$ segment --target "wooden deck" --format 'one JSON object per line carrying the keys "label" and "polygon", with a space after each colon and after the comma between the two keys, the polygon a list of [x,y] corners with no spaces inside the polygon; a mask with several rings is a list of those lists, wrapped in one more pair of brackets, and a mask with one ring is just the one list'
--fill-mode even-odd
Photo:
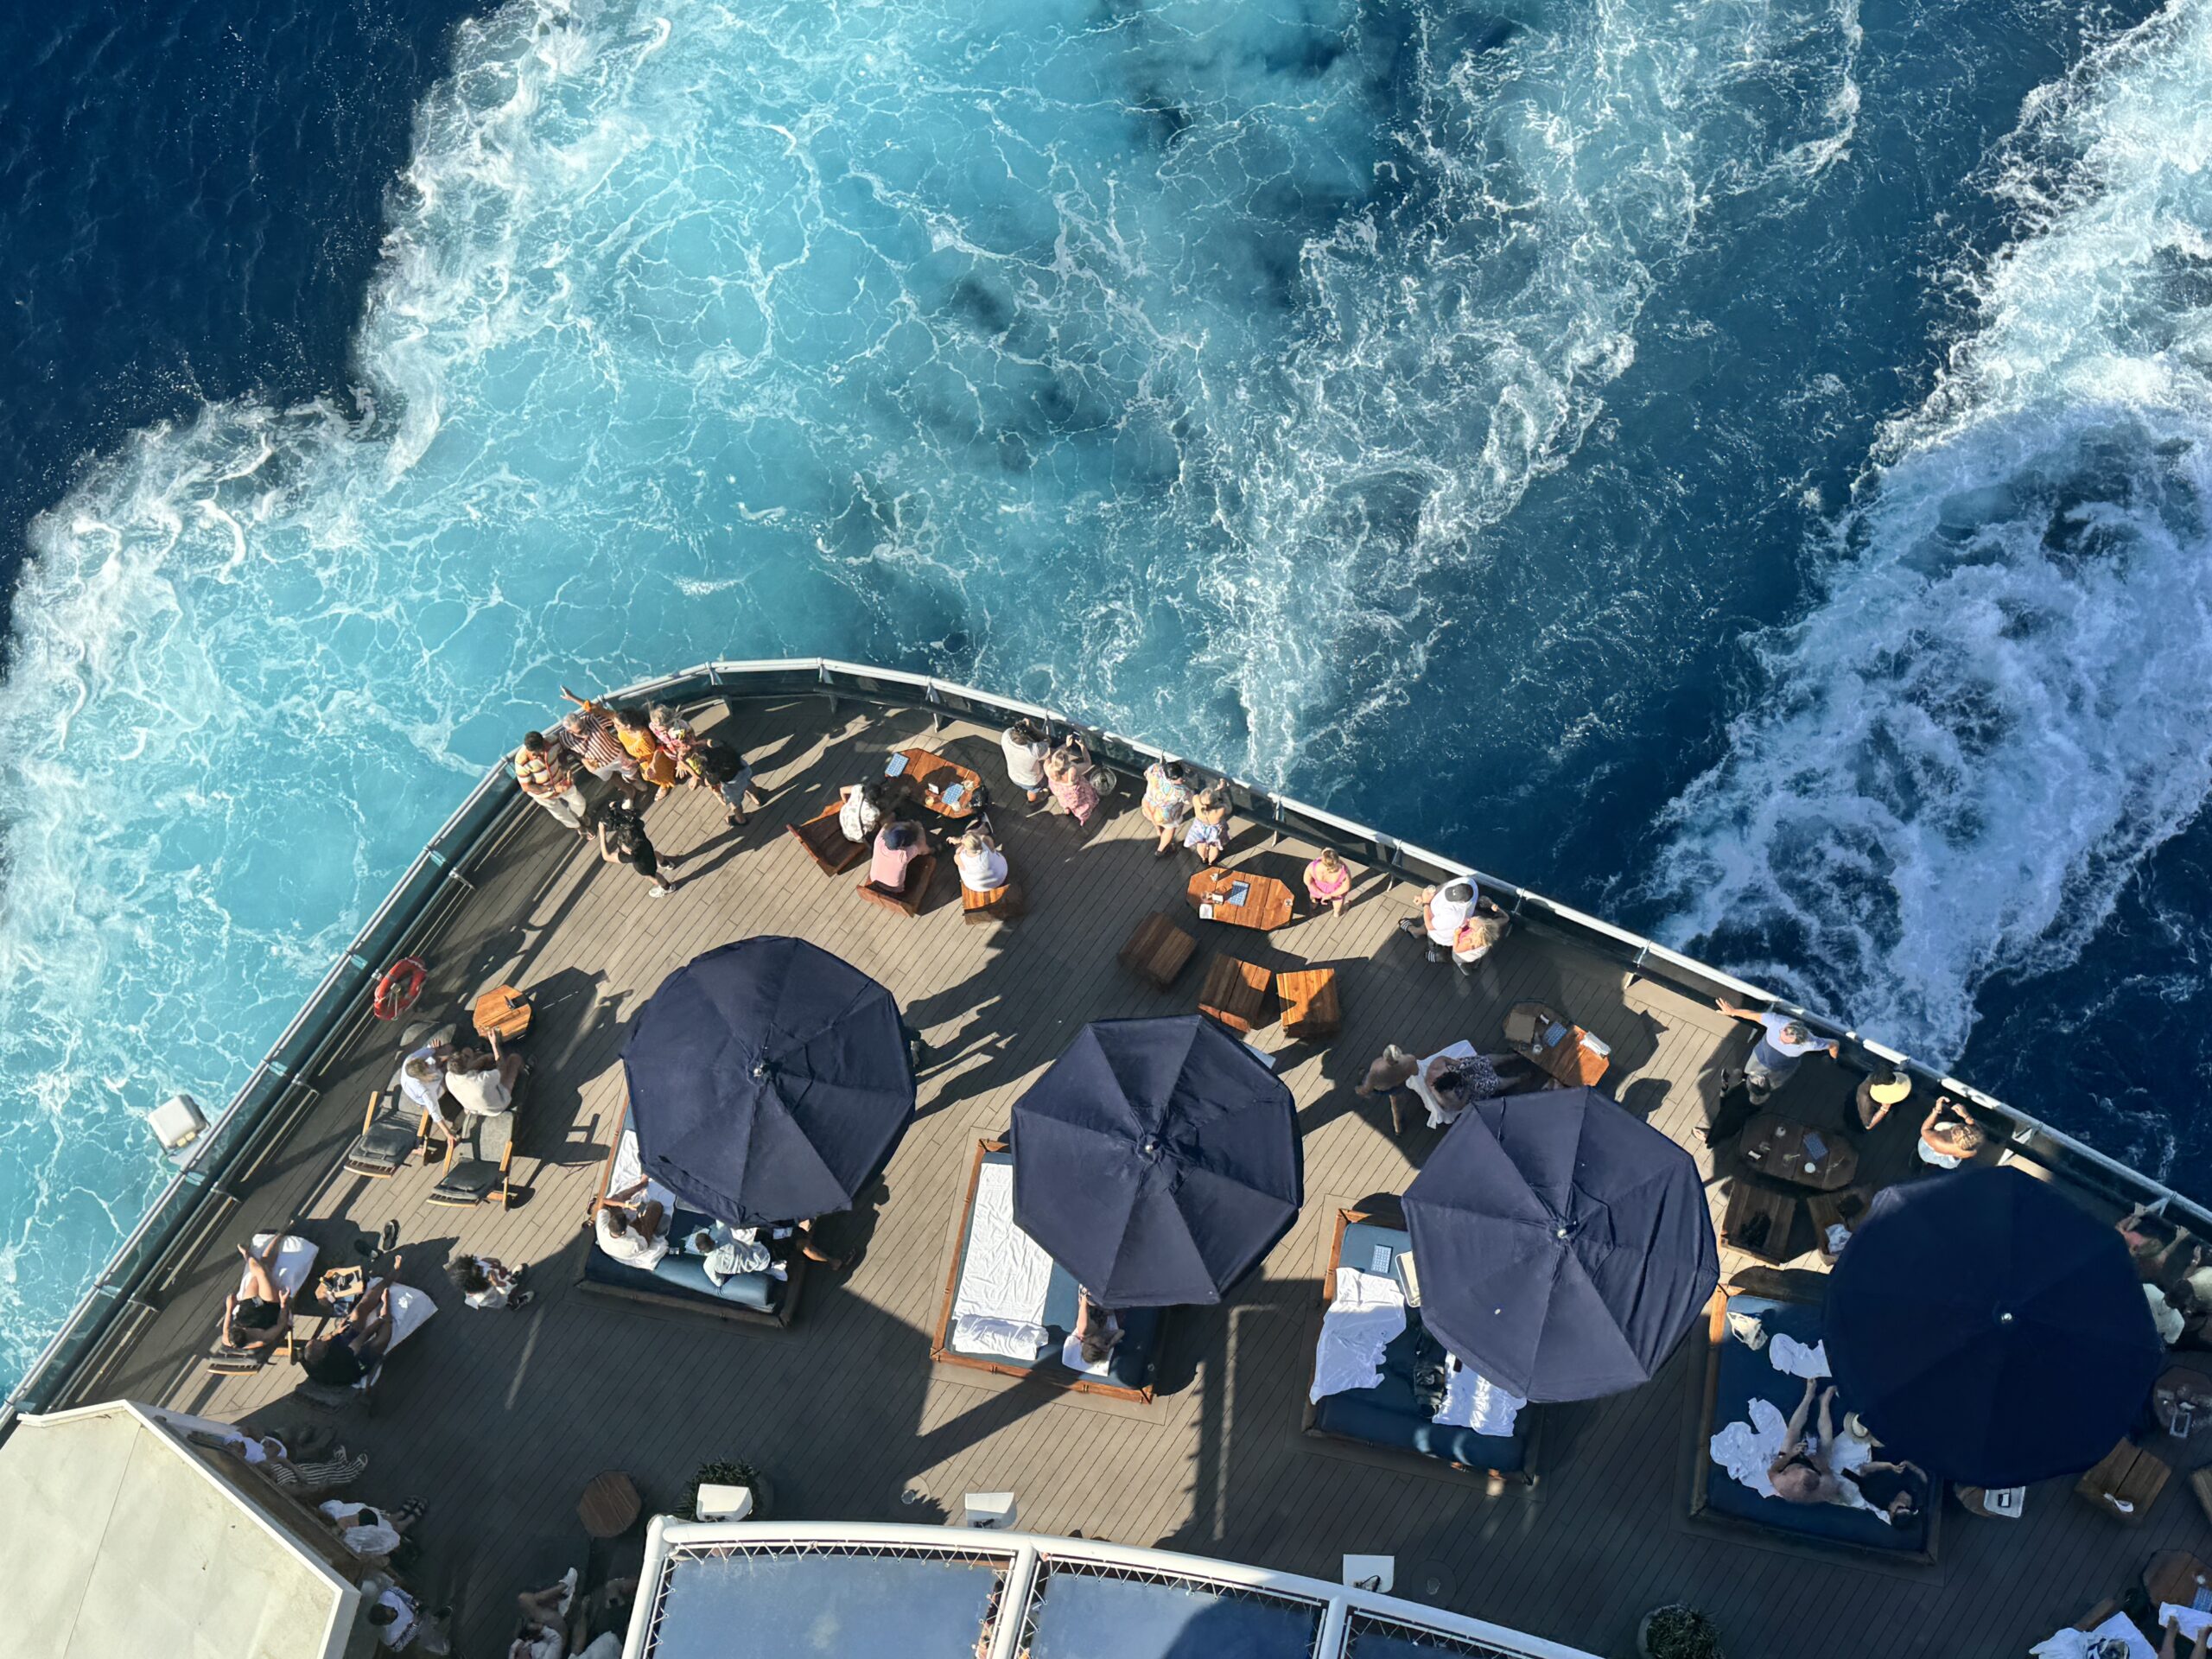
{"label": "wooden deck", "polygon": [[[392,1358],[374,1416],[342,1421],[340,1438],[376,1459],[357,1496],[429,1500],[416,1586],[456,1605],[461,1655],[503,1652],[514,1593],[581,1554],[576,1496],[599,1471],[629,1471],[654,1507],[673,1506],[700,1460],[743,1457],[770,1472],[785,1518],[926,1521],[972,1490],[1014,1490],[1024,1528],[1179,1549],[1334,1578],[1344,1551],[1394,1553],[1400,1592],[1607,1655],[1629,1651],[1641,1611],[1680,1599],[1710,1611],[1736,1656],[2015,1654],[2133,1580],[2156,1548],[2212,1548],[2212,1535],[2178,1474],[2141,1527],[2101,1519],[2057,1482],[2033,1491],[2018,1523],[1948,1515],[1938,1567],[1878,1566],[1819,1548],[1714,1535],[1687,1518],[1700,1356],[1686,1350],[1647,1388],[1595,1404],[1548,1408],[1539,1484],[1487,1496],[1480,1479],[1382,1465],[1299,1433],[1328,1225],[1338,1206],[1404,1187],[1434,1137],[1393,1138],[1384,1109],[1351,1089],[1386,1040],[1424,1053],[1463,1036],[1496,1048],[1505,1008],[1524,997],[1550,1001],[1612,1045],[1614,1094],[1699,1153],[1721,1071],[1749,1039],[1713,1010],[1524,928],[1469,981],[1394,932],[1414,890],[1368,872],[1345,918],[1303,918],[1267,938],[1197,922],[1182,900],[1189,859],[1155,860],[1128,784],[1090,835],[1014,800],[994,811],[1029,910],[1011,930],[964,926],[950,870],[918,920],[868,906],[813,867],[783,828],[907,742],[928,741],[1001,779],[992,734],[808,700],[740,706],[732,719],[772,804],[735,833],[695,793],[654,809],[656,842],[684,857],[680,890],[657,901],[627,869],[605,867],[531,811],[470,873],[478,887],[427,952],[439,1017],[500,978],[528,987],[539,1007],[516,1173],[527,1198],[508,1212],[429,1207],[427,1171],[376,1184],[340,1173],[337,1160],[396,1056],[373,1033],[318,1080],[323,1093],[124,1358],[81,1397],[122,1395],[279,1429],[301,1417],[286,1368],[240,1380],[205,1376],[197,1363],[247,1234],[288,1224],[340,1253],[396,1216],[405,1232],[405,1277],[439,1298],[441,1314]],[[1230,1306],[1174,1315],[1155,1402],[1147,1407],[931,1366],[928,1355],[971,1148],[1085,1020],[1192,1009],[1208,958],[1224,951],[1274,966],[1335,965],[1343,988],[1343,1033],[1319,1048],[1262,1032],[1301,1108],[1309,1190],[1304,1217]],[[862,1257],[847,1275],[817,1273],[788,1332],[635,1309],[574,1292],[586,1210],[621,1090],[619,1056],[629,1019],[668,971],[712,944],[774,931],[812,938],[890,985],[938,1051]],[[1141,916],[1172,912],[1200,935],[1200,952],[1171,992],[1158,992],[1117,968],[1115,953]],[[468,1311],[440,1270],[461,1249],[531,1264],[538,1300],[520,1313]],[[1839,1122],[1851,1081],[1816,1058],[1783,1098],[1792,1111]],[[1230,860],[1292,880],[1310,853],[1243,827]],[[1869,1165],[1901,1170],[1913,1130],[1894,1124],[1868,1151]]]}

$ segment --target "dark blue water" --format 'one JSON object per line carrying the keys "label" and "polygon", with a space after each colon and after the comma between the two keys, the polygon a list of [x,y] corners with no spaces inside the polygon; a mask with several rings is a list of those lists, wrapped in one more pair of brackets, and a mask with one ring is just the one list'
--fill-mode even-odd
{"label": "dark blue water", "polygon": [[2203,1026],[2211,641],[2212,23],[2203,5],[1505,4],[893,3],[868,9],[545,0],[330,7],[207,0],[115,20],[0,22],[10,394],[0,409],[0,537],[37,551],[19,584],[4,706],[22,750],[0,787],[8,880],[0,925],[0,1374],[22,1363],[159,1180],[137,1115],[169,1086],[222,1099],[427,832],[562,680],[611,683],[709,656],[841,653],[964,677],[1109,720],[1689,946],[1927,1056],[2190,1188],[2208,1142],[2191,1114],[2212,1059]]}

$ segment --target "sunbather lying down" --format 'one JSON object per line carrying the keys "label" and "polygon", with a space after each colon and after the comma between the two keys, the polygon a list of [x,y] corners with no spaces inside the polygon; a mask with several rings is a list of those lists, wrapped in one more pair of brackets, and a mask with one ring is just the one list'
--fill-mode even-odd
{"label": "sunbather lying down", "polygon": [[[1813,1503],[1836,1501],[1841,1491],[1832,1464],[1836,1435],[1833,1421],[1834,1386],[1819,1391],[1817,1379],[1807,1377],[1802,1399],[1786,1424],[1783,1445],[1767,1471],[1777,1497],[1793,1503]],[[1814,1407],[1816,1391],[1819,1395],[1818,1438],[1808,1440],[1805,1431]]]}
{"label": "sunbather lying down", "polygon": [[395,1256],[385,1276],[379,1279],[359,1300],[336,1334],[310,1341],[302,1351],[302,1368],[312,1381],[334,1387],[349,1387],[368,1375],[389,1347],[394,1332],[388,1297],[401,1265],[401,1257]]}

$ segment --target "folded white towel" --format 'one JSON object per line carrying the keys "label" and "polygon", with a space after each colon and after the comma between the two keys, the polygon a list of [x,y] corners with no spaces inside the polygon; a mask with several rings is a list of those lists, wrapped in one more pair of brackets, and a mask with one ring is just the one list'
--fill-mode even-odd
{"label": "folded white towel", "polygon": [[986,1163],[980,1171],[968,1243],[954,1305],[953,1345],[964,1351],[1028,1361],[1036,1359],[1050,1344],[1043,1318],[1052,1269],[1051,1257],[1013,1221],[1013,1169],[1009,1164]]}
{"label": "folded white towel", "polygon": [[1431,1420],[1439,1425],[1465,1427],[1484,1435],[1509,1437],[1513,1433],[1519,1410],[1528,1404],[1526,1398],[1515,1395],[1461,1363],[1455,1356],[1447,1357],[1447,1391],[1445,1402]]}
{"label": "folded white towel", "polygon": [[1317,1351],[1316,1370],[1308,1397],[1314,1402],[1333,1393],[1371,1388],[1380,1380],[1382,1355],[1390,1342],[1406,1329],[1407,1317],[1402,1288],[1394,1276],[1372,1274],[1341,1266],[1336,1271],[1336,1294],[1325,1315]]}

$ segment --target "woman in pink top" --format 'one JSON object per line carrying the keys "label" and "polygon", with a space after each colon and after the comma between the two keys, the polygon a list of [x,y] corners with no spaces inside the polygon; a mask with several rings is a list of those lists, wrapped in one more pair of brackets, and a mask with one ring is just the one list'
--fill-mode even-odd
{"label": "woman in pink top", "polygon": [[1334,849],[1327,849],[1305,868],[1304,880],[1308,896],[1317,909],[1326,906],[1340,916],[1346,908],[1352,887],[1352,874]]}
{"label": "woman in pink top", "polygon": [[900,819],[884,825],[875,836],[868,877],[870,883],[891,893],[903,893],[910,863],[927,852],[926,837],[918,825]]}
{"label": "woman in pink top", "polygon": [[1092,763],[1089,750],[1080,738],[1071,734],[1065,744],[1052,754],[1046,765],[1047,779],[1055,800],[1080,825],[1085,825],[1100,804],[1100,794],[1091,780]]}

